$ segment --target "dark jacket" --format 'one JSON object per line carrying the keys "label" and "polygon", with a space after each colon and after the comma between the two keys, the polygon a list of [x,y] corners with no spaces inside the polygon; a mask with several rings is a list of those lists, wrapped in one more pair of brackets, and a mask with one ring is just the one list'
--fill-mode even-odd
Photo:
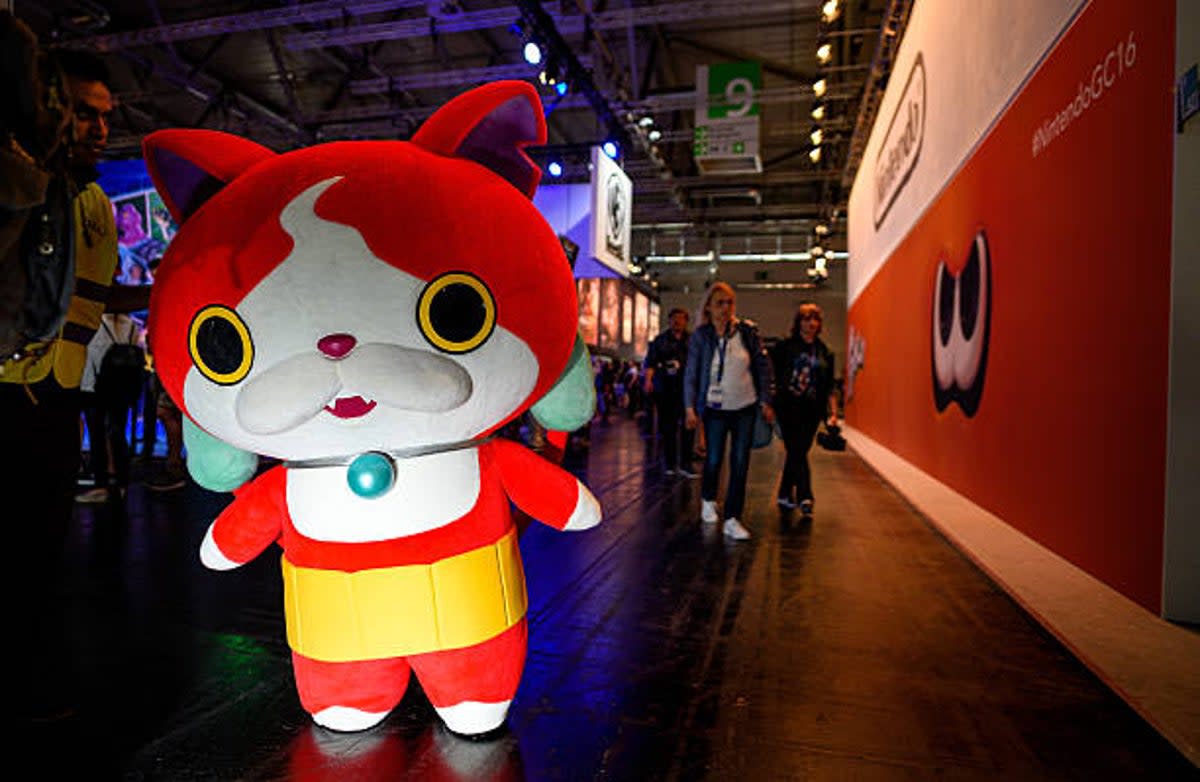
{"label": "dark jacket", "polygon": [[682,392],[690,334],[685,331],[680,338],[676,338],[673,331],[667,329],[656,336],[650,344],[644,363],[644,369],[654,369],[652,381],[655,394],[667,393],[679,397]]}
{"label": "dark jacket", "polygon": [[[701,326],[694,332],[689,340],[684,389],[685,409],[695,409],[698,414],[703,413],[706,402],[710,380],[710,369],[719,339],[714,327],[709,323]],[[757,325],[753,321],[738,319],[737,329],[750,356],[750,368],[759,403],[769,403],[773,394],[773,374],[770,359],[761,339]]]}
{"label": "dark jacket", "polygon": [[773,403],[776,412],[802,411],[813,412],[821,418],[828,414],[829,400],[834,388],[835,363],[833,355],[824,342],[816,338],[809,344],[799,337],[790,337],[777,343],[771,351],[771,356],[776,384],[776,391]]}

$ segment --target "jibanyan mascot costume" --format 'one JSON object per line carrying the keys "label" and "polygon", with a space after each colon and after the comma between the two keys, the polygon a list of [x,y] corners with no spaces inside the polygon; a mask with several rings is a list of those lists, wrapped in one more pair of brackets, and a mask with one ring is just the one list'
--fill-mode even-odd
{"label": "jibanyan mascot costume", "polygon": [[[184,412],[189,471],[203,487],[236,493],[208,530],[199,554],[206,567],[221,570],[238,567],[280,543],[287,633],[301,703],[318,724],[339,731],[363,730],[380,722],[401,700],[412,672],[450,731],[466,735],[483,734],[503,724],[521,676],[527,643],[526,589],[510,502],[540,522],[562,530],[585,530],[600,522],[599,503],[575,477],[497,430],[528,409],[551,430],[568,431],[589,419],[595,403],[586,352],[578,338],[575,284],[560,242],[530,201],[541,175],[522,147],[546,142],[538,93],[524,82],[496,82],[460,95],[435,113],[409,141],[333,142],[280,155],[240,137],[203,130],[166,130],[148,136],[144,150],[154,184],[181,227],[159,270],[150,308],[150,344],[163,386]],[[259,455],[280,461],[259,472]]]}

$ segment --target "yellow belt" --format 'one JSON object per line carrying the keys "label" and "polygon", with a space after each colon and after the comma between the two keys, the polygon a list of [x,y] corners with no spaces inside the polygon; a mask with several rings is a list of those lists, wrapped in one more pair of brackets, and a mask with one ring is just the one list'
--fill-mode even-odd
{"label": "yellow belt", "polygon": [[528,603],[515,529],[495,543],[426,565],[409,565],[350,572],[299,567],[282,558],[288,643],[293,650],[309,658],[332,662],[369,660],[471,646],[495,636],[517,623],[525,614]]}

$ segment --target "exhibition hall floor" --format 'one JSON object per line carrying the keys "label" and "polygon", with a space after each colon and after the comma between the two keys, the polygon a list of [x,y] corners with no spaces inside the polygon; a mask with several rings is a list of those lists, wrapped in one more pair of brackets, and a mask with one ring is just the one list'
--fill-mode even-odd
{"label": "exhibition hall floor", "polygon": [[776,506],[774,488],[783,453],[779,442],[753,454],[745,519],[754,539],[733,543],[698,518],[699,481],[664,474],[654,463],[657,445],[638,421],[621,416],[592,426],[589,448],[568,450],[562,464],[588,483],[603,505],[605,520],[591,532],[559,533],[534,522],[520,535],[529,596],[529,651],[524,676],[505,729],[484,741],[464,741],[443,729],[416,682],[384,723],[360,734],[336,734],[313,725],[295,694],[285,638],[277,550],[233,572],[209,572],[196,556],[208,522],[230,499],[195,487],[157,494],[133,485],[124,506],[79,506],[60,593],[71,700],[60,713],[20,721],[13,763],[41,779],[214,780],[931,780],[1200,780],[1200,771],[940,535],[853,452],[813,452],[817,509],[811,521]]}

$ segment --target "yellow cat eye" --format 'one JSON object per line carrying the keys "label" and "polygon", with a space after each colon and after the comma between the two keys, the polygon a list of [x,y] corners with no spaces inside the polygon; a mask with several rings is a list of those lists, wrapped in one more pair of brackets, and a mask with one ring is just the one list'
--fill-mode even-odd
{"label": "yellow cat eye", "polygon": [[248,373],[252,365],[254,350],[250,333],[244,322],[235,311],[222,305],[210,305],[199,311],[192,321],[189,331],[189,354],[194,364],[206,378],[220,385],[230,385],[241,381]]}
{"label": "yellow cat eye", "polygon": [[466,272],[452,272],[441,275],[429,282],[420,295],[417,313],[418,326],[425,339],[438,350],[449,353],[465,353],[475,349],[486,341],[495,327],[496,315],[494,298],[482,280]]}

